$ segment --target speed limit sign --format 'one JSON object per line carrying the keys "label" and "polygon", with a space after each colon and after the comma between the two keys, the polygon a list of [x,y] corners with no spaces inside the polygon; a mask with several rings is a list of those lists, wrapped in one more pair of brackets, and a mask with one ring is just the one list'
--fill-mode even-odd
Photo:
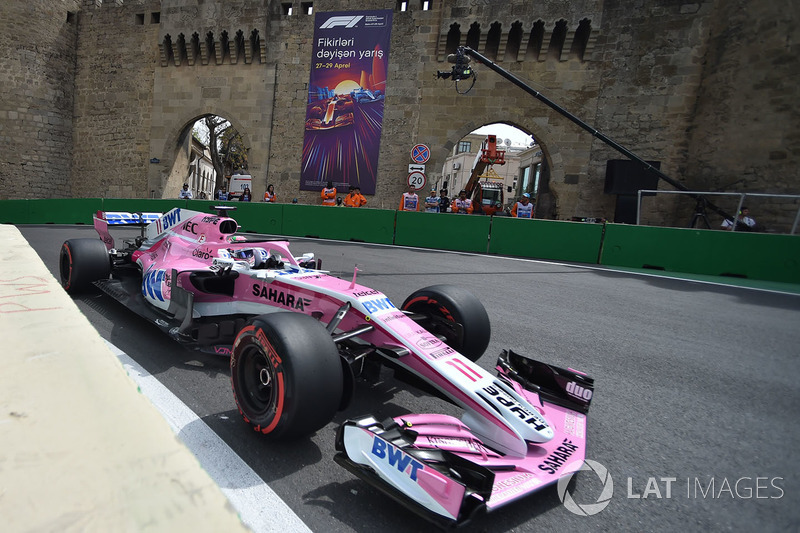
{"label": "speed limit sign", "polygon": [[422,172],[417,171],[409,173],[407,180],[408,185],[413,187],[418,190],[419,190],[425,187],[427,179],[425,174]]}

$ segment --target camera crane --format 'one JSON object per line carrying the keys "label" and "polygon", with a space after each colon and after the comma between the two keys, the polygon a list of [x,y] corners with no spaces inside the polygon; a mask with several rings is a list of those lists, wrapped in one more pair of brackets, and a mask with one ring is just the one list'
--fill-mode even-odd
{"label": "camera crane", "polygon": [[[491,60],[478,52],[468,47],[458,47],[456,53],[448,55],[448,61],[454,64],[451,71],[437,71],[437,78],[452,79],[456,84],[456,88],[459,94],[466,94],[474,85],[476,78],[475,70],[469,65],[473,58],[548,106],[626,157],[640,164],[645,172],[651,172],[675,188],[681,191],[690,191],[686,186],[662,172],[657,168],[566,110],[534,89],[527,83],[501,67]],[[734,221],[733,217],[700,194],[691,194],[696,201],[695,215],[692,220],[692,227],[698,219],[704,219],[708,225],[705,209],[710,209],[725,218]],[[463,92],[458,90],[458,81],[472,80],[471,85]]]}

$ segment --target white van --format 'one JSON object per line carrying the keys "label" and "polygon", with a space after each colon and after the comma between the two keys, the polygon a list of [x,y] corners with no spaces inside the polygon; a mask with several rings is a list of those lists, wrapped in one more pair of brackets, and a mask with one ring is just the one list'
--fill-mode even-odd
{"label": "white van", "polygon": [[245,188],[250,188],[252,197],[252,179],[251,175],[241,174],[235,174],[230,177],[228,192],[229,190],[229,200],[238,200]]}

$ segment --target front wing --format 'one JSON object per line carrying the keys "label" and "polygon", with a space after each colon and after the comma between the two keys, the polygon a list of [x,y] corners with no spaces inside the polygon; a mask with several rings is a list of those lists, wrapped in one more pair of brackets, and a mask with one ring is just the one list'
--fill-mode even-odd
{"label": "front wing", "polygon": [[556,435],[551,441],[540,444],[529,443],[526,456],[519,458],[505,456],[489,448],[461,421],[451,416],[411,414],[380,422],[368,417],[346,421],[338,430],[336,444],[336,462],[419,515],[443,527],[462,525],[479,513],[491,511],[541,489],[579,470],[585,458],[586,436],[586,414],[593,392],[593,380],[584,374],[539,362],[505,350],[497,361],[498,374],[528,400],[548,420]]}

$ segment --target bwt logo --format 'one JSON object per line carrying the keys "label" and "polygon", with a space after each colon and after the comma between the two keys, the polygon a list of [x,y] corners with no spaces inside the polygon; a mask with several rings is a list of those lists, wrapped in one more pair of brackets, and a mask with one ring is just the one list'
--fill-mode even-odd
{"label": "bwt logo", "polygon": [[320,29],[328,29],[340,26],[347,28],[352,28],[364,17],[361,15],[357,16],[336,16],[330,18],[320,26]]}
{"label": "bwt logo", "polygon": [[404,474],[410,465],[409,477],[413,481],[417,482],[417,471],[424,468],[424,464],[417,461],[399,449],[379,438],[375,436],[371,453],[378,458],[386,461],[400,472]]}
{"label": "bwt logo", "polygon": [[362,303],[369,313],[375,313],[379,311],[383,311],[387,310],[396,309],[393,303],[386,297],[363,302]]}

